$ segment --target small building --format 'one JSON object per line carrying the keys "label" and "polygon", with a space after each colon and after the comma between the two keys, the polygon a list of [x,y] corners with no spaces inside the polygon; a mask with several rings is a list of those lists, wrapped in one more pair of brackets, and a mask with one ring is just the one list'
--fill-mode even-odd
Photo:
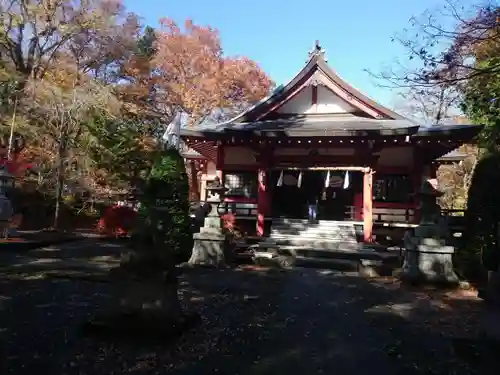
{"label": "small building", "polygon": [[182,130],[181,135],[185,144],[203,158],[203,175],[217,174],[229,190],[220,213],[231,212],[240,223],[253,221],[256,235],[265,236],[270,232],[272,224],[278,218],[307,219],[307,199],[316,194],[318,201],[318,220],[323,221],[339,221],[352,223],[361,228],[363,242],[372,242],[374,227],[408,227],[418,224],[418,202],[415,194],[423,179],[435,178],[438,163],[447,161],[445,156],[477,135],[482,127],[466,124],[424,127],[373,101],[341,79],[326,63],[323,51],[317,42],[305,66],[290,82],[278,88],[269,96],[229,121],[211,127]]}

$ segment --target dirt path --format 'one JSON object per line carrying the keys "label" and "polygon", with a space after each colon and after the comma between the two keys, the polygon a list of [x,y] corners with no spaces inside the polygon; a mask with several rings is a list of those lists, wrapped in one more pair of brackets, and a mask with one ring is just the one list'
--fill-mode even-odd
{"label": "dirt path", "polygon": [[[367,280],[355,274],[313,269],[300,269],[284,272],[261,269],[237,269],[222,271],[195,271],[187,273],[181,277],[182,296],[187,308],[195,309],[203,315],[203,325],[187,334],[173,346],[132,342],[104,342],[82,337],[78,328],[91,315],[108,309],[116,303],[112,284],[65,279],[46,279],[38,277],[13,277],[16,272],[4,273],[0,283],[0,373],[21,375],[34,373],[61,374],[210,374],[365,374],[368,369],[373,374],[487,374],[497,370],[466,348],[457,348],[457,338],[475,337],[483,308],[473,295],[407,288],[390,279]],[[106,264],[112,264],[120,248],[84,241],[82,243],[64,245],[59,250],[41,251],[30,259],[78,260],[83,264],[92,259],[107,259]],[[8,261],[0,256],[5,269],[9,268]],[[11,265],[23,263],[18,257]]]}

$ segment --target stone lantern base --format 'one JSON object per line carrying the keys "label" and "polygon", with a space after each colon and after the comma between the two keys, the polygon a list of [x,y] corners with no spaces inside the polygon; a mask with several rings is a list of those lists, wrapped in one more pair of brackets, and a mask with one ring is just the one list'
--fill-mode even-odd
{"label": "stone lantern base", "polygon": [[453,268],[453,261],[454,247],[443,245],[441,240],[430,238],[413,238],[412,240],[413,246],[408,246],[406,250],[405,261],[399,277],[405,281],[418,283],[421,282],[427,282],[441,284],[459,284],[459,279]]}
{"label": "stone lantern base", "polygon": [[194,241],[192,255],[188,263],[191,265],[199,265],[217,267],[225,266],[227,261],[227,251],[228,245],[226,235],[222,232],[221,220],[217,211],[218,202],[209,202],[212,204],[212,208],[209,214],[205,219],[204,224],[199,233],[195,233],[193,236]]}
{"label": "stone lantern base", "polygon": [[189,263],[194,264],[212,266],[222,266],[226,264],[226,251],[227,243],[225,235],[214,233],[205,233],[202,232],[194,234],[193,254],[196,254]]}

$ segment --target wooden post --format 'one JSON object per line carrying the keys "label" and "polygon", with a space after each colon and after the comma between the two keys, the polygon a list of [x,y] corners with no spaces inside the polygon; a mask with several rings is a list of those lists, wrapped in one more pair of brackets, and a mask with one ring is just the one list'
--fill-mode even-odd
{"label": "wooden post", "polygon": [[194,160],[190,160],[189,163],[189,170],[190,174],[189,178],[190,186],[189,197],[191,201],[196,201],[200,200],[200,196],[198,178],[198,171],[196,167],[196,163]]}
{"label": "wooden post", "polygon": [[431,163],[429,167],[429,174],[430,178],[435,179],[437,178],[438,166],[438,164],[436,163]]}
{"label": "wooden post", "polygon": [[412,220],[407,219],[408,223],[414,224],[418,224],[420,220],[420,215],[418,193],[422,185],[423,167],[419,162],[418,164],[414,164],[414,167],[412,173],[412,180],[413,194],[412,203],[414,203],[414,214]]}
{"label": "wooden post", "polygon": [[264,236],[265,228],[265,217],[270,214],[271,198],[271,190],[269,184],[269,169],[273,162],[273,148],[265,147],[260,150],[257,160],[259,165],[257,172],[258,189],[257,202],[257,213],[256,232],[257,236]]}
{"label": "wooden post", "polygon": [[268,174],[268,170],[263,168],[259,168],[258,173],[258,185],[257,208],[257,217],[256,232],[258,236],[264,236],[265,221],[265,217],[268,213],[269,205],[269,197]]}
{"label": "wooden post", "polygon": [[366,243],[372,243],[373,214],[372,206],[373,204],[373,197],[372,186],[373,174],[371,169],[364,170],[363,181],[363,241]]}
{"label": "wooden post", "polygon": [[222,185],[224,185],[224,172],[225,156],[225,152],[224,147],[221,143],[220,140],[217,144],[216,168],[216,175],[219,179]]}

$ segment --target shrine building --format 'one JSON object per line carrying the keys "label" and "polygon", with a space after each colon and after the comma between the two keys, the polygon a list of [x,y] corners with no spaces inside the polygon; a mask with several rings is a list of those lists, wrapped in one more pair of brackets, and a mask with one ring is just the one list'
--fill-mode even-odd
{"label": "shrine building", "polygon": [[319,192],[318,215],[319,222],[338,221],[352,223],[361,228],[361,241],[372,242],[375,227],[406,227],[418,224],[418,203],[416,193],[423,179],[435,178],[439,163],[458,161],[450,152],[473,139],[482,128],[475,125],[452,125],[424,127],[373,101],[341,79],[326,63],[323,51],[317,43],[306,64],[292,80],[255,105],[228,121],[215,126],[183,129],[180,136],[190,149],[186,156],[193,185],[199,194],[208,179],[218,175],[228,190],[220,209],[220,213],[233,213],[240,223],[251,223],[257,235],[266,237],[277,219],[307,219],[307,198],[313,190]]}

